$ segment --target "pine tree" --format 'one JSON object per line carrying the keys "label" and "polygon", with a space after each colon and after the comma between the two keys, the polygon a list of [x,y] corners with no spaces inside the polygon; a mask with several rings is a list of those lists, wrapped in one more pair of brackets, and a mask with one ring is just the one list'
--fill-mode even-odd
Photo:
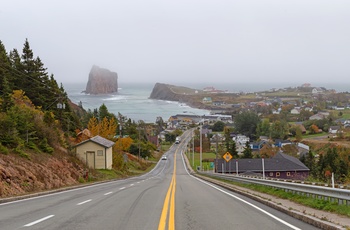
{"label": "pine tree", "polygon": [[247,158],[251,159],[253,157],[252,150],[250,146],[249,142],[246,142],[243,152],[242,158]]}
{"label": "pine tree", "polygon": [[234,158],[238,158],[238,152],[236,146],[236,142],[234,141],[232,141],[231,147],[229,152],[230,152],[233,157]]}
{"label": "pine tree", "polygon": [[2,79],[5,77],[9,80],[11,76],[10,77],[11,64],[10,60],[7,54],[5,47],[1,41],[0,39],[0,95],[2,94],[2,88],[3,83],[1,80]]}
{"label": "pine tree", "polygon": [[12,97],[11,90],[8,83],[6,75],[2,77],[1,92],[2,94],[1,111],[5,112],[9,110],[14,104]]}

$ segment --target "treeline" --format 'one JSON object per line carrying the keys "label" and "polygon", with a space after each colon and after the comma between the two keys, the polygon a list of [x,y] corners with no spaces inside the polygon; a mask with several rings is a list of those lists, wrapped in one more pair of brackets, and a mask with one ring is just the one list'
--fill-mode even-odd
{"label": "treeline", "polygon": [[0,40],[0,141],[3,152],[7,149],[12,149],[24,155],[23,149],[28,147],[39,151],[52,152],[57,145],[66,146],[67,144],[64,139],[64,135],[74,131],[76,126],[80,126],[80,121],[76,114],[72,111],[67,94],[62,85],[58,85],[52,74],[48,74],[47,70],[39,57],[35,57],[27,39],[26,39],[21,53],[16,49],[7,52],[3,43]]}

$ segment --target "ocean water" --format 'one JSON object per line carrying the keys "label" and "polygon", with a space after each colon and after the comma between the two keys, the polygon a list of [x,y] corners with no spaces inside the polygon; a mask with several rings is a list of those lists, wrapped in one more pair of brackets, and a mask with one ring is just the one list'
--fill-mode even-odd
{"label": "ocean water", "polygon": [[129,83],[119,84],[119,88],[118,93],[105,95],[89,95],[81,92],[86,88],[86,83],[71,83],[63,85],[70,99],[77,104],[81,101],[84,109],[92,109],[98,108],[103,104],[105,104],[110,112],[116,114],[120,113],[125,116],[135,121],[141,120],[145,122],[156,122],[157,117],[161,117],[165,122],[173,115],[187,113],[195,114],[199,116],[210,113],[210,111],[192,108],[184,104],[177,102],[148,99],[155,84],[143,84]]}
{"label": "ocean water", "polygon": [[[119,113],[135,121],[143,120],[145,122],[155,122],[157,117],[162,117],[164,121],[168,120],[171,115],[182,114],[185,112],[198,115],[199,116],[210,113],[210,111],[192,108],[184,104],[177,102],[148,99],[151,93],[155,83],[119,83],[119,92],[115,94],[103,95],[88,95],[82,92],[86,87],[86,82],[84,83],[68,83],[64,84],[65,89],[70,99],[75,103],[82,102],[84,108],[94,110],[92,109],[98,108],[104,103],[107,107],[109,111],[117,115]],[[230,92],[255,92],[268,90],[274,88],[281,88],[302,86],[302,83],[232,83],[228,84],[220,83],[177,83],[173,85],[183,86],[196,89],[202,89],[206,87],[211,86],[221,90],[226,90]],[[340,92],[350,92],[350,84],[338,84],[334,83],[324,84],[311,84],[315,87],[324,87],[328,89],[334,89]]]}

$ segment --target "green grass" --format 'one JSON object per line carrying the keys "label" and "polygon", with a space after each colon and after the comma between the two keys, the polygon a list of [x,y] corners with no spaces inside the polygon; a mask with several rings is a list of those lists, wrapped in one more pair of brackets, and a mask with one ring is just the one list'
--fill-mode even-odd
{"label": "green grass", "polygon": [[350,119],[350,110],[348,109],[341,111],[343,115],[342,114],[342,118],[346,119]]}
{"label": "green grass", "polygon": [[[210,166],[210,162],[203,162],[203,160],[211,159],[215,159],[216,156],[215,153],[211,152],[203,152],[202,155],[202,166],[203,170],[213,170],[212,166],[211,168]],[[192,152],[188,153],[186,155],[189,160],[190,163],[193,169],[196,170],[198,165],[199,167],[200,165],[200,153],[194,153],[194,165],[193,162]]]}
{"label": "green grass", "polygon": [[314,198],[286,192],[280,189],[273,188],[266,186],[251,184],[246,184],[235,182],[215,178],[215,179],[231,184],[242,187],[248,188],[252,190],[268,194],[284,199],[290,200],[296,203],[313,208],[346,216],[350,218],[350,206],[345,205],[340,205],[336,202],[332,202],[328,200]]}
{"label": "green grass", "polygon": [[311,138],[316,137],[327,136],[328,134],[324,132],[320,132],[322,133],[312,134],[305,134],[301,136],[304,138]]}
{"label": "green grass", "polygon": [[161,147],[161,151],[165,152],[169,150],[172,145],[170,144],[162,144]]}
{"label": "green grass", "polygon": [[110,180],[120,178],[122,177],[121,174],[114,170],[107,170],[103,169],[99,169],[95,171],[98,173],[98,178],[101,179],[106,180]]}

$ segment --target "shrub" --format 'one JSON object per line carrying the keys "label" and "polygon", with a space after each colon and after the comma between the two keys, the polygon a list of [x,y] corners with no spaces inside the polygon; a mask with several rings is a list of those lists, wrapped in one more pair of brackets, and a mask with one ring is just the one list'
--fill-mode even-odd
{"label": "shrub", "polygon": [[9,152],[8,148],[7,148],[0,143],[0,152],[3,154],[7,155]]}

